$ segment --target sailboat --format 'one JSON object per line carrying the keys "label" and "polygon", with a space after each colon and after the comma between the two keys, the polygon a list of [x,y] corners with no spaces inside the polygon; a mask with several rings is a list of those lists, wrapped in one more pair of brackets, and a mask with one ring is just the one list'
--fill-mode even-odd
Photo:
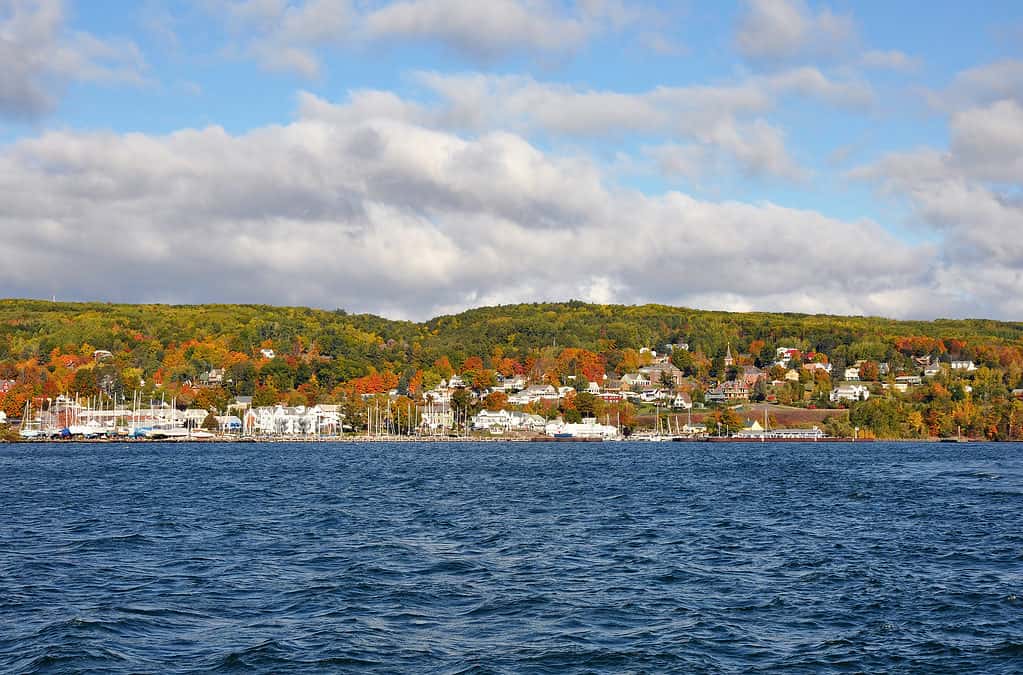
{"label": "sailboat", "polygon": [[26,439],[34,439],[42,436],[42,432],[40,428],[41,421],[36,423],[35,428],[32,428],[31,409],[31,400],[25,402],[26,403],[22,418],[21,425],[19,431],[19,437]]}

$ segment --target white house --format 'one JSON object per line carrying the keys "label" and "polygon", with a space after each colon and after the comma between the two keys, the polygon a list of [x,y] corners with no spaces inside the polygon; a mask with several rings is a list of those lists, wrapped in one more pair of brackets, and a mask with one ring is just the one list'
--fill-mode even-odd
{"label": "white house", "polygon": [[512,377],[504,378],[499,384],[498,388],[506,392],[522,390],[526,387],[526,381],[524,377],[520,375],[516,375]]}
{"label": "white house", "polygon": [[260,353],[263,358],[270,359],[274,359],[276,355],[274,349],[260,349]]}
{"label": "white house", "polygon": [[844,374],[844,380],[849,381],[860,381],[860,372],[858,366],[850,366],[845,369]]}
{"label": "white house", "polygon": [[471,419],[472,428],[480,430],[500,431],[518,430],[540,432],[544,430],[546,422],[543,417],[516,411],[501,410],[496,412],[484,410]]}
{"label": "white house", "polygon": [[672,401],[672,407],[676,409],[691,409],[693,405],[689,394],[683,392],[675,395]]}
{"label": "white house", "polygon": [[240,432],[243,427],[242,419],[234,415],[215,416],[219,428],[222,433]]}
{"label": "white house", "polygon": [[559,400],[559,390],[550,385],[533,385],[515,394],[510,395],[508,401],[514,405],[526,405],[542,401],[555,401]]}
{"label": "white house", "polygon": [[443,402],[428,402],[422,409],[420,419],[420,429],[426,432],[436,432],[454,428],[454,412],[449,402],[445,401]]}
{"label": "white house", "polygon": [[870,396],[869,388],[865,385],[859,384],[843,383],[834,389],[830,395],[831,402],[846,401],[854,401],[867,400]]}
{"label": "white house", "polygon": [[304,406],[287,407],[280,405],[256,408],[248,411],[243,421],[243,428],[246,433],[262,435],[317,435],[321,433],[334,433],[340,426],[339,414],[335,411],[324,410],[319,406],[308,407]]}
{"label": "white house", "polygon": [[208,386],[221,386],[224,382],[226,370],[222,368],[213,368],[200,375],[199,379],[201,384]]}
{"label": "white house", "polygon": [[951,362],[950,366],[952,370],[961,370],[969,372],[977,371],[977,365],[971,360],[956,360]]}
{"label": "white house", "polygon": [[195,428],[201,426],[209,414],[207,410],[199,408],[189,408],[184,411],[185,426]]}
{"label": "white house", "polygon": [[647,377],[640,373],[630,373],[621,377],[621,387],[624,388],[644,387],[651,384],[650,380]]}

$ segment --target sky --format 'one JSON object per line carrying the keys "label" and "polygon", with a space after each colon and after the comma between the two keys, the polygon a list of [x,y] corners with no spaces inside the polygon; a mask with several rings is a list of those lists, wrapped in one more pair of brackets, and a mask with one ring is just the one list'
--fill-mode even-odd
{"label": "sky", "polygon": [[1023,321],[1023,3],[999,2],[725,0],[180,0],[173,2],[103,3],[66,0],[0,0],[0,296],[95,301],[304,305],[418,320],[481,305],[575,299],[604,303],[665,303],[699,308],[877,315],[899,318],[980,317]]}

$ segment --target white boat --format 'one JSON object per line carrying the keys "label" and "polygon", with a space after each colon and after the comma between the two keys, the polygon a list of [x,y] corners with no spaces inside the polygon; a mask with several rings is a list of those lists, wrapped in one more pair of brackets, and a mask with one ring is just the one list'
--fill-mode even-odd
{"label": "white boat", "polygon": [[21,424],[19,431],[19,437],[26,439],[40,438],[43,434],[41,428],[41,421],[37,421],[35,428],[32,427],[31,410],[31,401],[26,401],[25,409],[23,412]]}
{"label": "white boat", "polygon": [[145,433],[145,437],[150,438],[179,439],[186,439],[190,437],[189,430],[183,427],[176,427],[167,426],[149,429]]}
{"label": "white boat", "polygon": [[610,440],[615,440],[619,438],[618,429],[614,426],[598,424],[595,418],[586,418],[580,423],[566,423],[560,420],[549,423],[546,427],[546,435],[558,438],[576,438]]}

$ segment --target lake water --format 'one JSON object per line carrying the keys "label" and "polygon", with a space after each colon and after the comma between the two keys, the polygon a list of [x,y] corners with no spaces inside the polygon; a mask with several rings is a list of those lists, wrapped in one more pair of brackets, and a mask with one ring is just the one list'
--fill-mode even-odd
{"label": "lake water", "polygon": [[41,444],[0,446],[0,672],[508,672],[1021,672],[1023,662],[1023,446],[964,444],[459,444]]}

